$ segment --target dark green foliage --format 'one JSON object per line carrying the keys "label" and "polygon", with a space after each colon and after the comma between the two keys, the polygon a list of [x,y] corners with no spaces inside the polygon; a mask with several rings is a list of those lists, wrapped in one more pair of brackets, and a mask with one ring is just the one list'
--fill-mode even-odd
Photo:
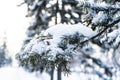
{"label": "dark green foliage", "polygon": [[83,41],[85,36],[84,37],[81,33],[80,35],[78,32],[72,35],[70,35],[68,36],[66,35],[62,37],[61,36],[62,40],[58,45],[60,46],[57,46],[63,49],[63,50],[67,49],[67,46],[72,45],[76,45],[81,42]]}
{"label": "dark green foliage", "polygon": [[[31,53],[28,55],[26,53],[21,55],[16,55],[16,58],[21,62],[19,63],[20,65],[21,66],[30,71],[30,72],[37,71],[43,72],[43,70],[48,70],[48,72],[50,68],[53,69],[51,68],[58,67],[60,64],[62,68],[62,70],[63,72],[68,73],[69,73],[70,70],[69,69],[67,66],[68,63],[70,63],[69,59],[67,62],[66,59],[68,57],[72,58],[72,53],[70,56],[70,53],[68,53],[60,54],[56,55],[56,57],[54,61],[52,60],[48,60],[54,56],[50,55],[47,55],[48,53],[41,55],[35,53]],[[23,58],[24,56],[28,56],[26,58]]]}
{"label": "dark green foliage", "polygon": [[20,66],[24,67],[24,68],[29,70],[30,72],[37,71],[43,72],[47,62],[45,58],[44,60],[44,57],[40,56],[39,54],[31,53],[32,54],[28,55],[28,58],[24,58],[20,57],[23,55],[18,56],[20,55],[17,55],[16,58],[20,60]]}

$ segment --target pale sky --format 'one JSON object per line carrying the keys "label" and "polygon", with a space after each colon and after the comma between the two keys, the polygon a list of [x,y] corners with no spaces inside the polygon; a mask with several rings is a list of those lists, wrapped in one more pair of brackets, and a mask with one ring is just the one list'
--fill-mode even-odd
{"label": "pale sky", "polygon": [[19,4],[24,0],[1,0],[0,3],[0,44],[4,35],[4,32],[6,32],[7,40],[8,48],[11,54],[13,55],[17,52],[18,52],[21,46],[22,42],[22,41],[25,37],[25,33],[27,26],[28,28],[28,23],[26,17],[25,19],[26,12],[27,10],[25,5],[24,5],[20,7],[15,6]]}

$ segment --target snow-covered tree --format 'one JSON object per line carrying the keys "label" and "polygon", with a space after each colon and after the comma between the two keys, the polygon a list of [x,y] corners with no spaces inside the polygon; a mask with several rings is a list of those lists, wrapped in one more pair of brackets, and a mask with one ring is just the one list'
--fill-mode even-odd
{"label": "snow-covered tree", "polygon": [[8,52],[6,44],[6,41],[4,40],[3,44],[0,45],[0,67],[2,67],[6,65],[11,64],[12,60],[11,59],[8,55],[9,52]]}
{"label": "snow-covered tree", "polygon": [[[20,65],[32,71],[36,71],[40,70],[53,68],[58,69],[58,74],[58,75],[62,75],[59,72],[72,72],[72,68],[79,67],[79,71],[82,73],[89,75],[95,76],[99,77],[96,79],[111,80],[116,80],[116,78],[120,76],[118,75],[119,71],[118,69],[120,65],[119,59],[120,59],[119,55],[120,43],[120,9],[119,2],[114,0],[113,2],[110,0],[107,3],[101,0],[97,0],[93,1],[89,0],[88,1],[74,0],[76,1],[70,0],[35,0],[31,2],[28,2],[31,0],[25,0],[28,5],[28,10],[29,10],[31,14],[35,16],[35,14],[39,12],[36,8],[41,8],[41,11],[37,17],[34,17],[36,23],[36,18],[41,17],[41,20],[37,22],[42,22],[43,18],[47,23],[45,30],[47,27],[48,29],[43,31],[42,29],[38,30],[39,29],[36,30],[40,31],[38,36],[31,40],[22,50],[20,54],[19,53],[17,58],[18,58],[20,62]],[[51,22],[56,25],[49,28],[48,27],[50,26],[50,22]],[[93,79],[92,77],[88,77],[87,80],[90,79],[94,80]],[[58,76],[58,80],[61,80],[61,77]],[[47,4],[43,6],[42,3]],[[31,9],[35,10],[31,12]],[[41,26],[40,24],[37,26]],[[37,31],[32,30],[35,32]],[[47,16],[42,16],[45,15]],[[99,49],[101,50],[96,50]]]}
{"label": "snow-covered tree", "polygon": [[[62,23],[73,24],[80,22],[81,22],[81,14],[82,14],[78,8],[77,7],[78,2],[75,0],[25,0],[24,3],[26,3],[28,7],[28,15],[27,13],[26,17],[31,17],[32,20],[29,27],[28,28],[27,32],[27,36],[24,42],[23,47],[24,49],[24,47],[36,34],[40,34],[41,31],[42,33],[42,31],[47,29],[47,28],[56,24]],[[42,68],[41,69],[42,71]]]}

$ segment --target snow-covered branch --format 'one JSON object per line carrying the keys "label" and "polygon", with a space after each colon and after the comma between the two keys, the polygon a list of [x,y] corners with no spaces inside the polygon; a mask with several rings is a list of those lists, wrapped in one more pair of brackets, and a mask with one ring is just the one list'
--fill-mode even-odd
{"label": "snow-covered branch", "polygon": [[116,10],[120,11],[120,7],[117,5],[108,5],[104,3],[93,3],[85,1],[80,1],[78,5],[80,8],[82,6],[93,9],[93,10],[102,11]]}
{"label": "snow-covered branch", "polygon": [[107,25],[105,27],[102,31],[88,39],[82,42],[78,43],[78,44],[75,48],[75,50],[78,46],[87,42],[94,39],[102,34],[109,28],[114,27],[114,25],[120,22],[120,17],[119,17],[115,19],[113,19],[115,20],[111,22]]}

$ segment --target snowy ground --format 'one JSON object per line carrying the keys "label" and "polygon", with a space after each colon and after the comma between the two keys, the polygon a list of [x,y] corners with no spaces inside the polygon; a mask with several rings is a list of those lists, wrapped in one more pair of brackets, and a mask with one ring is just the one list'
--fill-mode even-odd
{"label": "snowy ground", "polygon": [[[46,73],[41,74],[39,75],[35,73],[31,73],[27,72],[21,68],[15,67],[3,67],[5,68],[1,68],[0,71],[0,79],[5,80],[50,80],[50,78],[48,74]],[[72,79],[77,80],[79,80],[78,75],[79,74],[72,74],[72,76],[69,76],[71,77],[68,76],[67,78],[67,76],[63,78],[65,79],[63,80],[68,80],[68,79],[68,77],[70,78],[69,79],[70,80],[74,80]]]}
{"label": "snowy ground", "polygon": [[[37,75],[34,73],[29,73],[22,69],[23,68],[13,67],[3,67],[5,68],[1,68],[0,71],[0,79],[5,80],[50,80],[50,78],[48,74],[46,73],[45,73],[38,75],[37,73]],[[85,75],[83,74],[80,75],[79,73],[73,73],[71,74],[67,76],[68,75],[64,76],[63,74],[63,80],[78,80],[82,78],[82,80],[86,80],[85,77],[81,77]],[[54,79],[55,80],[56,80],[56,74]]]}
{"label": "snowy ground", "polygon": [[33,73],[29,73],[22,69],[23,68],[13,67],[3,67],[5,68],[1,68],[0,71],[0,79],[5,80],[49,80],[49,78],[48,74],[45,73],[40,75],[39,77],[35,75],[37,74]]}
{"label": "snowy ground", "polygon": [[[34,73],[30,73],[26,71],[21,68],[17,67],[10,67],[12,66],[8,67],[0,68],[0,79],[5,80],[50,80],[50,76],[46,73],[45,72],[41,74]],[[91,78],[91,80],[98,80],[100,79],[96,76],[90,75],[86,75],[82,73],[78,72],[74,72],[68,75],[64,75],[63,73],[62,78],[62,80],[88,80],[88,78]],[[56,73],[55,71],[54,80],[58,80],[56,79],[57,75],[56,77]]]}

